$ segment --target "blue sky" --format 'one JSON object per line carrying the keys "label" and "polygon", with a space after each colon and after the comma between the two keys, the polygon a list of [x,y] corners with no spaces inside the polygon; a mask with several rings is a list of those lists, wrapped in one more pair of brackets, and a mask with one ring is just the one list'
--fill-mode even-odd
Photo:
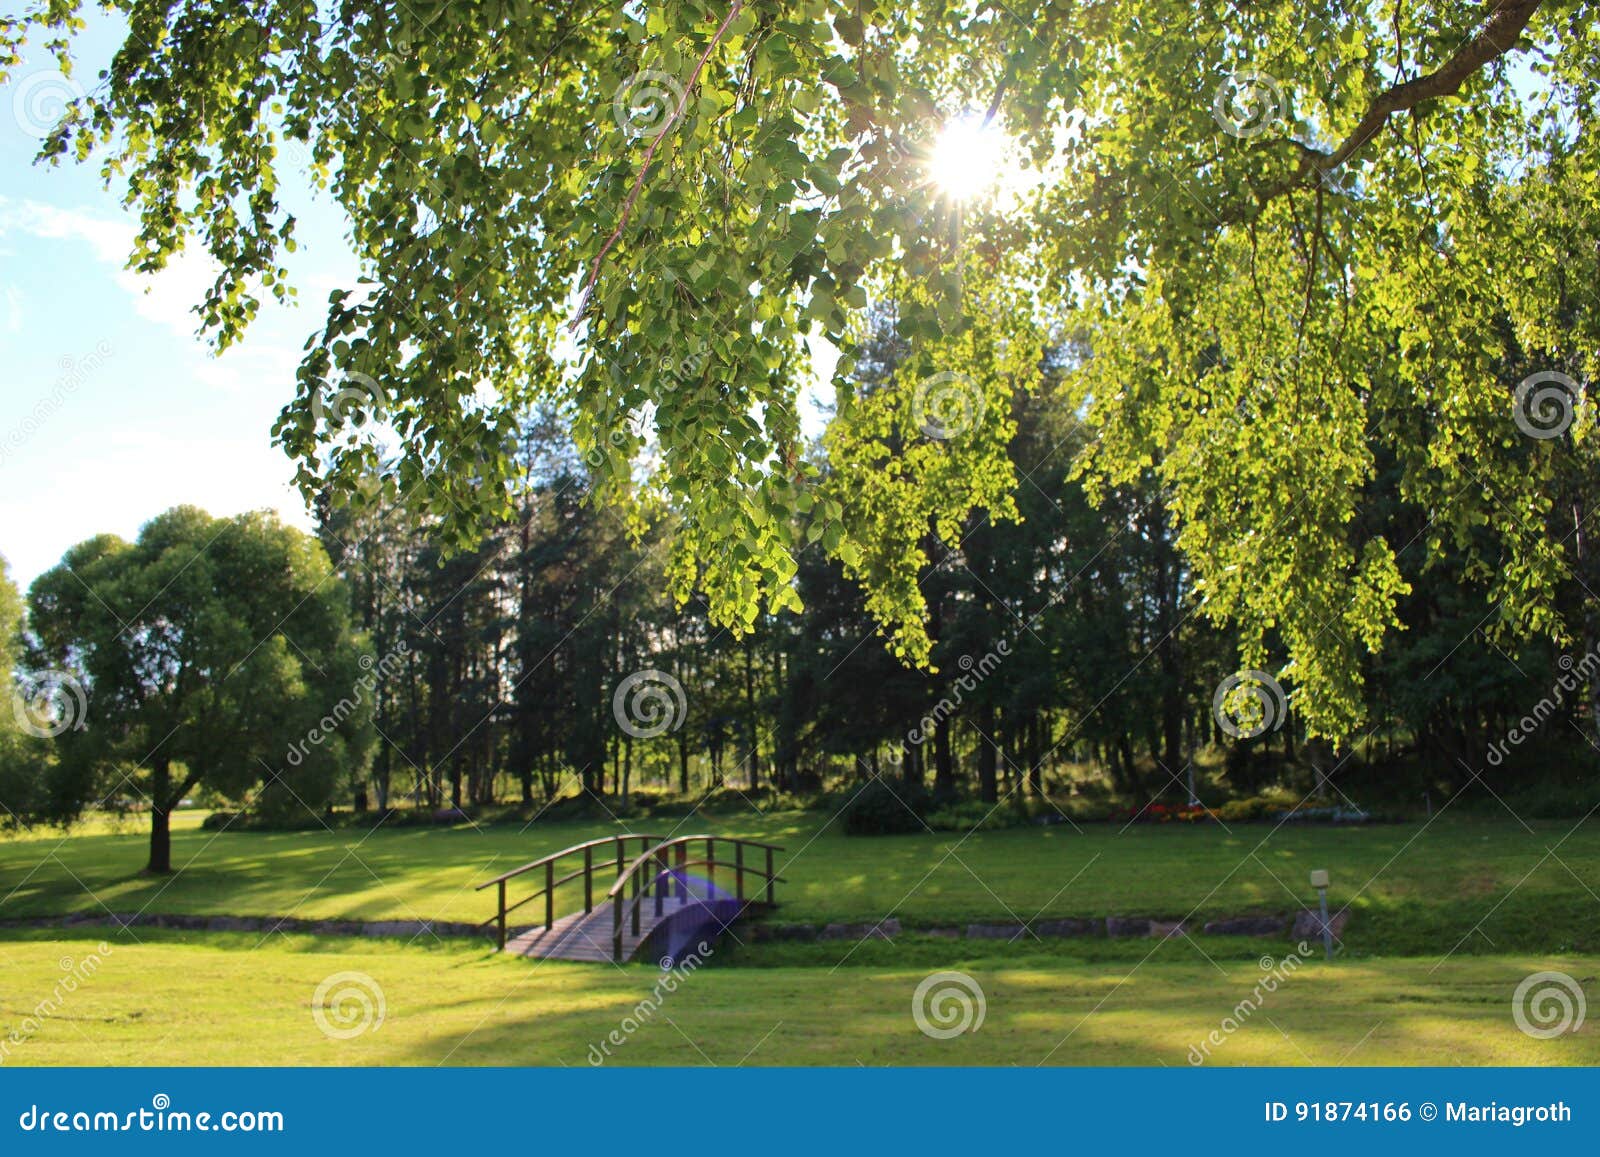
{"label": "blue sky", "polygon": [[[119,191],[104,189],[93,166],[34,166],[40,115],[49,113],[64,83],[50,58],[35,50],[0,93],[0,549],[21,586],[55,563],[68,545],[105,530],[131,537],[145,520],[172,505],[189,501],[220,515],[269,506],[297,525],[310,526],[305,509],[288,484],[291,464],[271,442],[269,427],[294,390],[294,371],[304,339],[317,325],[330,288],[351,282],[355,270],[336,211],[305,189],[286,189],[286,200],[300,211],[300,251],[290,260],[301,303],[290,309],[267,303],[245,342],[217,358],[197,336],[193,307],[212,277],[204,254],[188,254],[159,276],[144,279],[125,270],[133,219],[121,209]],[[108,29],[101,28],[85,43],[90,53],[72,76],[79,84],[95,84],[96,54],[111,51]]]}

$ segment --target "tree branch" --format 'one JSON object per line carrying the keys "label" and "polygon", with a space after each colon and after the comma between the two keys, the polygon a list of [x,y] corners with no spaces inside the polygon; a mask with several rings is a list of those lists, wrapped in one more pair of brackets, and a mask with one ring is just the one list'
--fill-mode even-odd
{"label": "tree branch", "polygon": [[666,123],[652,139],[631,189],[624,202],[618,223],[594,258],[569,327],[574,332],[582,320],[597,281],[603,260],[620,237],[626,226],[660,142],[678,122],[710,55],[721,41],[731,23],[742,9],[744,0],[733,0],[730,9],[703,52],[691,74],[681,96]]}
{"label": "tree branch", "polygon": [[1238,222],[1255,215],[1270,201],[1293,190],[1317,185],[1324,175],[1339,168],[1386,127],[1391,115],[1417,108],[1423,101],[1456,95],[1466,80],[1513,48],[1543,0],[1490,0],[1488,15],[1478,33],[1469,39],[1439,69],[1395,85],[1381,92],[1346,139],[1329,153],[1302,145],[1300,158],[1293,172],[1257,191],[1255,211],[1240,210],[1222,215],[1225,222]]}

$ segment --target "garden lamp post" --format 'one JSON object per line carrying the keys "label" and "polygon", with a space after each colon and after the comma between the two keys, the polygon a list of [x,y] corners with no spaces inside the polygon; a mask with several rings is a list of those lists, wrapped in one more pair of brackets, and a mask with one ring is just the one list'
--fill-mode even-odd
{"label": "garden lamp post", "polygon": [[1333,947],[1327,899],[1327,889],[1329,885],[1329,872],[1324,869],[1317,869],[1310,872],[1310,884],[1318,890],[1321,924],[1326,959],[1331,960],[1333,956]]}

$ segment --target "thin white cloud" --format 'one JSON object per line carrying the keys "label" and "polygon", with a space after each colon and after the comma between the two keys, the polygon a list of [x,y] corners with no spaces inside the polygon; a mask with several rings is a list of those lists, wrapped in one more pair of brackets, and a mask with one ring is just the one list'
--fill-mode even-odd
{"label": "thin white cloud", "polygon": [[193,339],[199,322],[192,310],[215,279],[218,267],[207,255],[190,251],[180,252],[158,274],[144,275],[126,268],[137,231],[129,218],[108,217],[88,210],[58,207],[31,200],[12,200],[0,196],[0,238],[13,231],[44,240],[87,244],[95,260],[114,267],[116,284],[131,296],[136,313],[142,318],[170,328],[185,338]]}

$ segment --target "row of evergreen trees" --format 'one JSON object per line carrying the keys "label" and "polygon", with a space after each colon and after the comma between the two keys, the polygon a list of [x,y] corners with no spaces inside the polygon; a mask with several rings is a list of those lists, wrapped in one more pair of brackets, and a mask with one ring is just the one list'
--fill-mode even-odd
{"label": "row of evergreen trees", "polygon": [[[540,802],[581,789],[627,800],[640,790],[698,793],[723,788],[804,793],[878,773],[941,792],[993,799],[1095,780],[1132,801],[1187,795],[1197,763],[1201,798],[1253,793],[1276,782],[1308,790],[1333,773],[1356,795],[1422,801],[1424,791],[1464,785],[1482,771],[1495,780],[1565,779],[1589,754],[1581,695],[1559,695],[1560,653],[1543,643],[1512,652],[1480,633],[1488,603],[1446,563],[1423,569],[1413,551],[1405,628],[1368,667],[1369,729],[1346,747],[1304,742],[1292,704],[1262,736],[1244,739],[1220,726],[1216,691],[1239,667],[1233,638],[1198,614],[1161,491],[1150,476],[1092,505],[1069,472],[1082,433],[1073,415],[1046,397],[1019,401],[1012,454],[1020,480],[1018,522],[973,514],[955,551],[932,543],[922,582],[932,618],[935,672],[907,668],[886,651],[856,587],[814,546],[802,555],[797,580],[805,611],[762,616],[742,639],[710,624],[700,599],[677,608],[665,593],[666,520],[632,541],[619,514],[585,501],[586,469],[554,419],[530,421],[521,443],[527,483],[515,513],[469,552],[451,554],[398,508],[324,509],[321,536],[378,654],[405,656],[378,689],[374,721],[380,735],[366,793],[377,806]],[[1561,703],[1532,743],[1487,761],[1498,738],[1555,689]]]}

